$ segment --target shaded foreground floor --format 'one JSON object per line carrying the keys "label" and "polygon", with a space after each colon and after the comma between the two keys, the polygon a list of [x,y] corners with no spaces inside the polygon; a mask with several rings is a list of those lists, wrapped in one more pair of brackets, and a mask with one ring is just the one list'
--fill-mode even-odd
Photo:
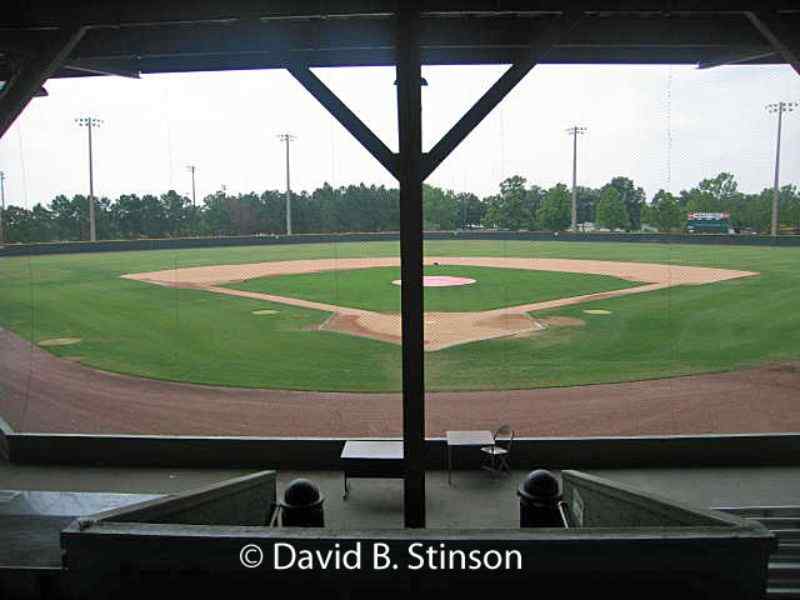
{"label": "shaded foreground floor", "polygon": [[[591,470],[593,474],[699,507],[795,504],[800,491],[800,470],[796,467],[726,467],[728,468]],[[250,470],[37,466],[18,466],[0,463],[0,489],[105,492],[152,494],[175,493],[254,472]],[[511,476],[492,479],[483,471],[461,471],[453,473],[453,486],[448,485],[446,471],[429,471],[426,475],[428,528],[517,528],[519,523],[519,507],[516,489],[528,471],[538,466],[531,464],[513,472]],[[351,494],[346,502],[342,498],[342,473],[335,471],[278,471],[278,494],[281,498],[286,485],[296,477],[305,477],[317,483],[325,497],[326,526],[334,528],[399,528],[403,526],[402,480],[356,479],[351,482]]]}
{"label": "shaded foreground floor", "polygon": [[[16,430],[30,432],[282,436],[399,436],[401,432],[401,402],[398,394],[321,393],[228,388],[166,382],[100,372],[56,357],[29,344],[9,331],[0,330],[0,415]],[[448,429],[491,429],[501,422],[510,422],[520,436],[597,436],[800,431],[799,397],[800,369],[797,365],[778,365],[723,374],[703,375],[631,383],[516,391],[431,393],[427,397],[427,435],[440,436]]]}

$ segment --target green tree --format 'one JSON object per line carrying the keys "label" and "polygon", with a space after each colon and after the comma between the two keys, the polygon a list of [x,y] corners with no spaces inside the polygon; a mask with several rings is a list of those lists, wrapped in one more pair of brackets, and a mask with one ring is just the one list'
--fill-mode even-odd
{"label": "green tree", "polygon": [[472,228],[480,225],[486,212],[486,204],[479,198],[474,193],[457,193],[455,198],[457,206],[456,228],[463,230]]}
{"label": "green tree", "polygon": [[193,213],[191,205],[191,200],[187,197],[179,195],[175,190],[170,190],[159,198],[162,205],[165,219],[165,226],[167,234],[171,236],[184,236],[191,233],[193,217]]}
{"label": "green tree", "polygon": [[510,230],[530,229],[533,227],[535,211],[531,205],[530,198],[525,187],[526,179],[520,176],[513,176],[500,183],[500,194],[487,199],[487,205],[483,220],[483,224],[488,227]]}
{"label": "green tree", "polygon": [[587,187],[579,186],[576,189],[576,218],[578,224],[585,223],[593,223],[595,220],[595,213],[596,205],[599,200],[600,194],[599,190]]}
{"label": "green tree", "polygon": [[[731,212],[731,219],[735,228],[746,228],[762,233],[769,233],[771,229],[771,220],[773,200],[773,188],[765,188],[758,194],[738,194],[742,198]],[[795,185],[785,185],[779,191],[779,228],[786,230],[793,230],[800,227],[800,196]]]}
{"label": "green tree", "polygon": [[143,235],[144,229],[144,223],[141,208],[141,200],[136,194],[130,195],[126,194],[118,197],[111,209],[111,214],[117,230],[120,236],[126,238],[133,238]]}
{"label": "green tree", "polygon": [[225,191],[219,190],[213,194],[206,196],[203,201],[204,205],[203,212],[203,229],[206,234],[216,236],[229,235],[233,235],[232,219],[227,204],[227,197]]}
{"label": "green tree", "polygon": [[451,191],[424,184],[423,187],[423,220],[425,229],[434,230],[453,230],[456,226],[457,208],[458,208],[455,194]]}
{"label": "green tree", "polygon": [[34,234],[34,228],[32,212],[22,207],[11,205],[6,208],[3,215],[4,238],[7,242],[24,243],[35,241],[43,241],[36,238]]}
{"label": "green tree", "polygon": [[285,193],[277,190],[267,190],[260,195],[258,204],[257,217],[259,233],[268,234],[280,234],[285,232],[286,226],[285,218],[286,210],[286,204]]}
{"label": "green tree", "polygon": [[611,230],[618,229],[626,229],[629,225],[629,217],[627,212],[625,203],[622,198],[619,191],[613,186],[606,186],[602,192],[597,206],[596,213],[597,222],[602,226]]}
{"label": "green tree", "polygon": [[50,209],[53,215],[53,224],[55,232],[55,239],[64,241],[81,240],[84,228],[88,233],[88,224],[84,225],[88,217],[88,208],[86,198],[82,196],[75,196],[71,199],[63,195],[59,195],[52,200]]}
{"label": "green tree", "polygon": [[537,224],[542,228],[551,231],[561,231],[567,229],[571,224],[571,195],[565,184],[560,183],[547,190],[541,205],[537,213]]}
{"label": "green tree", "polygon": [[608,187],[614,188],[618,193],[624,204],[627,217],[627,224],[623,227],[627,230],[637,230],[641,228],[641,213],[642,209],[645,204],[646,196],[644,190],[640,187],[636,187],[633,181],[626,177],[619,176],[614,178],[601,190],[601,194]]}
{"label": "green tree", "polygon": [[311,201],[318,212],[320,231],[325,232],[335,232],[342,231],[343,222],[338,218],[339,214],[340,191],[334,188],[326,181],[322,187],[314,190],[311,195]]}
{"label": "green tree", "polygon": [[672,231],[682,229],[686,223],[686,214],[679,205],[677,200],[674,195],[663,190],[659,190],[654,197],[652,204],[650,208],[653,218],[652,224],[656,225],[660,231]]}
{"label": "green tree", "polygon": [[796,230],[800,229],[800,190],[794,185],[786,185],[781,188],[779,194],[779,219],[781,224]]}
{"label": "green tree", "polygon": [[704,179],[695,187],[689,190],[681,192],[681,204],[685,206],[688,212],[729,212],[733,210],[741,195],[738,191],[734,175],[724,172],[713,178]]}

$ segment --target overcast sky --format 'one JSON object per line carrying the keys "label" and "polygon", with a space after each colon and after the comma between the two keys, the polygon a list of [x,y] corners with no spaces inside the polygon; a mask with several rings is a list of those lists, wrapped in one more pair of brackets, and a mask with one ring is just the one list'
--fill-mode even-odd
{"label": "overcast sky", "polygon": [[[60,194],[87,193],[88,171],[86,130],[75,125],[74,117],[92,115],[105,121],[94,137],[96,195],[114,197],[124,193],[161,193],[171,188],[189,196],[192,184],[186,165],[197,166],[198,200],[225,185],[229,193],[285,188],[283,148],[275,135],[287,131],[297,136],[292,149],[292,189],[309,191],[327,181],[335,186],[357,183],[395,185],[393,178],[284,70],[144,76],[141,80],[105,77],[52,80],[46,85],[50,97],[36,98],[0,142],[0,169],[6,173],[6,202],[29,207]],[[496,192],[501,180],[516,173],[543,187],[571,180],[572,144],[564,129],[576,123],[589,128],[579,140],[579,184],[598,187],[617,175],[629,176],[651,196],[661,187],[676,193],[722,171],[734,172],[742,191],[755,192],[772,185],[777,120],[763,105],[780,100],[800,100],[800,77],[788,67],[724,67],[701,71],[692,67],[598,66],[538,66],[432,175],[427,182],[484,196]],[[423,138],[426,151],[498,77],[505,67],[428,67],[422,72],[430,84],[423,89]],[[316,70],[317,74],[393,149],[397,148],[394,70],[387,68]],[[800,184],[800,113],[785,114],[781,182]]]}

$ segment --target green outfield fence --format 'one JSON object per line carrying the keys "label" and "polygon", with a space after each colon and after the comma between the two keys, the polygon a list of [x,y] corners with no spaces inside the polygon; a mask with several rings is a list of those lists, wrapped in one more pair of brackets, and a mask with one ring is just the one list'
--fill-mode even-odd
{"label": "green outfield fence", "polygon": [[[0,257],[99,252],[137,251],[261,245],[272,245],[385,241],[399,241],[399,232],[383,232],[378,233],[306,234],[288,236],[284,235],[265,235],[226,237],[113,240],[93,242],[70,242],[23,244],[10,244],[0,248]],[[800,246],[800,236],[774,236],[695,234],[580,233],[526,232],[498,231],[463,231],[446,232],[425,232],[425,240],[554,241],[573,242],[659,243],[668,244],[725,245],[792,247]]]}

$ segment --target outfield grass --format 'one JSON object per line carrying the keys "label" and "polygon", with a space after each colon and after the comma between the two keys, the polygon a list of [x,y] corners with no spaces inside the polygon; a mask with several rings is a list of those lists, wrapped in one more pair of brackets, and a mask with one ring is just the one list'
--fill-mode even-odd
{"label": "outfield grass", "polygon": [[[597,275],[467,266],[432,265],[424,267],[425,276],[442,275],[475,279],[475,284],[454,287],[426,288],[424,295],[424,310],[434,312],[474,312],[632,287],[642,284],[608,276]],[[391,283],[400,278],[400,267],[375,267],[377,268],[321,272],[257,278],[244,283],[228,286],[237,289],[271,294],[386,313],[400,313],[400,287]]]}
{"label": "outfield grass", "polygon": [[[398,256],[397,243],[371,243],[248,247],[49,256],[0,259],[0,324],[33,341],[56,337],[81,337],[82,344],[47,349],[58,356],[79,358],[86,366],[162,379],[224,385],[272,388],[377,391],[401,389],[399,346],[315,329],[328,315],[320,312],[191,290],[177,290],[118,278],[122,274],[180,267],[313,258]],[[761,272],[761,276],[695,287],[681,287],[558,309],[551,313],[585,319],[585,328],[552,328],[540,336],[483,341],[426,354],[426,376],[430,389],[495,389],[599,383],[732,369],[766,362],[800,358],[800,248],[779,248],[608,243],[446,241],[426,243],[426,254],[440,256],[509,256],[636,261],[741,269]],[[602,317],[584,314],[586,308],[605,308],[613,313]],[[253,316],[252,311],[266,307],[278,310],[276,315]]]}

